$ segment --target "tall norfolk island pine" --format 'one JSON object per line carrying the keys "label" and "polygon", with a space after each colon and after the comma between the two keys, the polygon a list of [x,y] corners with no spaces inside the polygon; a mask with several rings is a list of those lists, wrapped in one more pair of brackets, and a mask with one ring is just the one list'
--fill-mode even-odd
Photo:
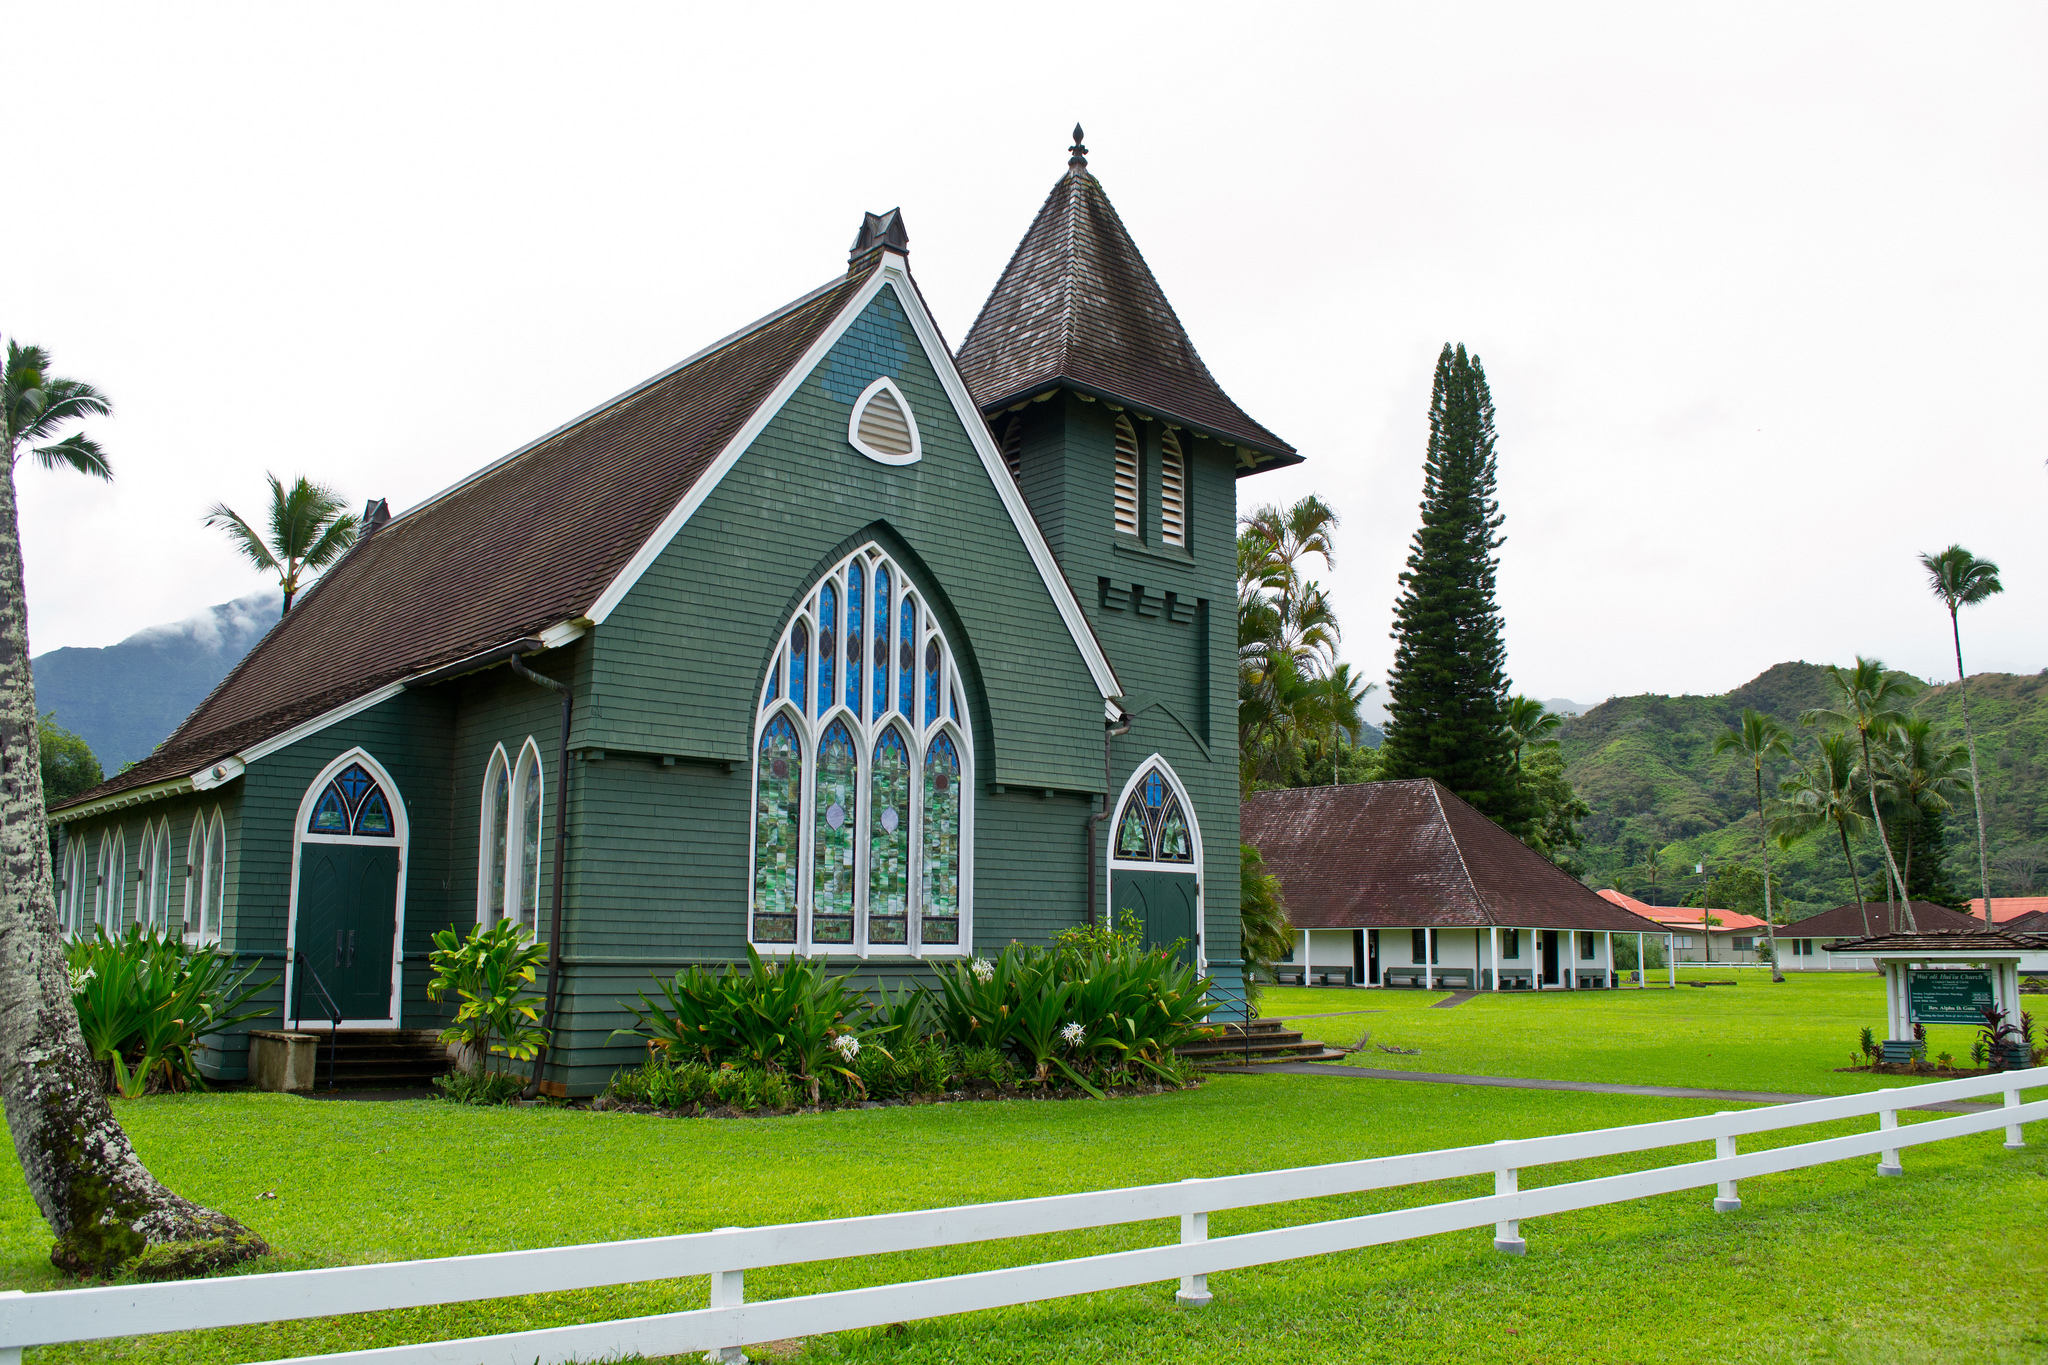
{"label": "tall norfolk island pine", "polygon": [[110,1270],[153,1247],[162,1248],[147,1265],[154,1275],[181,1275],[263,1254],[268,1246],[235,1220],[176,1196],[143,1168],[104,1096],[81,1035],[59,933],[40,768],[38,721],[28,660],[23,567],[13,469],[24,454],[50,469],[65,465],[106,480],[112,476],[100,447],[82,432],[51,441],[58,427],[111,410],[107,400],[89,385],[48,375],[49,358],[40,348],[9,343],[0,384],[0,439],[5,442],[6,477],[0,480],[0,1032],[0,1096],[28,1190],[58,1238],[50,1259],[73,1273]]}
{"label": "tall norfolk island pine", "polygon": [[1390,719],[1380,753],[1383,779],[1433,777],[1512,832],[1521,834],[1528,821],[1515,780],[1502,624],[1495,600],[1497,532],[1503,521],[1495,498],[1496,470],[1494,410],[1480,359],[1447,344],[1439,357],[1434,379],[1421,525],[1415,536],[1397,608],[1396,655],[1388,680]]}

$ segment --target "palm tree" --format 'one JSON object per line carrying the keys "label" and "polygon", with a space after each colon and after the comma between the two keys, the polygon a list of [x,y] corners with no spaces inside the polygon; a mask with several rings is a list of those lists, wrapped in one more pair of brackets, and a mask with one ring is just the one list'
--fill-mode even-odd
{"label": "palm tree", "polygon": [[1899,726],[1878,756],[1879,777],[1908,822],[1900,831],[1904,851],[1903,884],[1910,888],[1914,854],[1920,842],[1919,828],[1927,819],[1939,819],[1972,784],[1965,775],[1969,765],[1966,746],[1948,743],[1948,736],[1936,730],[1930,720],[1916,717]]}
{"label": "palm tree", "polygon": [[1790,758],[1792,734],[1780,721],[1749,708],[1744,708],[1739,724],[1715,738],[1712,752],[1716,757],[1732,749],[1752,761],[1755,799],[1760,845],[1763,859],[1765,920],[1772,963],[1772,981],[1782,984],[1784,980],[1775,944],[1775,919],[1772,907],[1771,875],[1762,780],[1764,765],[1774,758]]}
{"label": "palm tree", "polygon": [[1509,698],[1504,727],[1512,743],[1515,768],[1520,771],[1524,749],[1551,747],[1559,742],[1554,736],[1565,718],[1560,714],[1548,711],[1540,701],[1524,696],[1516,695]]}
{"label": "palm tree", "polygon": [[[1868,797],[1879,844],[1890,879],[1886,887],[1889,901],[1894,885],[1903,890],[1879,806],[1872,756],[1872,739],[1882,740],[1909,717],[1900,705],[1918,690],[1918,684],[1903,675],[1888,673],[1880,660],[1858,656],[1853,668],[1831,666],[1828,673],[1839,694],[1838,707],[1813,709],[1802,716],[1804,724],[1823,722],[1838,725],[1855,734],[1861,749]],[[1904,907],[1907,932],[1917,933],[1917,922],[1908,900]],[[1896,933],[1898,927],[1895,916],[1889,930]]]}
{"label": "palm tree", "polygon": [[195,1255],[220,1266],[268,1252],[268,1247],[238,1222],[172,1194],[144,1168],[110,1109],[82,1037],[58,929],[33,680],[29,670],[23,571],[14,470],[25,453],[47,468],[65,467],[105,480],[112,474],[100,445],[81,431],[56,439],[60,427],[111,412],[110,400],[86,383],[53,375],[44,349],[9,342],[0,379],[0,437],[5,440],[6,478],[0,481],[0,770],[12,775],[0,788],[0,1037],[0,1095],[28,1189],[58,1239],[50,1257],[59,1268],[76,1273],[110,1271],[152,1245],[185,1244],[161,1265],[168,1276],[198,1273]]}
{"label": "palm tree", "polygon": [[358,517],[342,512],[343,502],[330,490],[299,477],[288,490],[275,475],[266,473],[271,493],[269,519],[271,536],[267,542],[242,517],[224,504],[216,504],[206,517],[206,525],[223,529],[237,550],[261,571],[277,573],[283,592],[283,611],[287,613],[300,586],[302,575],[326,567],[341,556],[357,539]]}
{"label": "palm tree", "polygon": [[2002,591],[1997,564],[1977,558],[1957,543],[1937,554],[1919,557],[1929,576],[1931,590],[1944,603],[1950,614],[1970,771],[1970,782],[1975,808],[1980,870],[1986,932],[1993,928],[1991,890],[1989,881],[1986,828],[1960,643],[1958,614],[1962,606],[1975,604]]}
{"label": "palm tree", "polygon": [[1782,800],[1772,831],[1783,848],[1819,828],[1832,827],[1838,836],[1867,936],[1873,932],[1857,866],[1851,848],[1851,837],[1860,838],[1863,828],[1861,784],[1853,744],[1845,733],[1823,736],[1812,764],[1780,782]]}

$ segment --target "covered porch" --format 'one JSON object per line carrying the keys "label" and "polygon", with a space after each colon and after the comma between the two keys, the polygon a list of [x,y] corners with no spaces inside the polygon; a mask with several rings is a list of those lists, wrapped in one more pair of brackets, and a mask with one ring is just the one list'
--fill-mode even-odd
{"label": "covered porch", "polygon": [[[1617,965],[1616,938],[1634,941],[1636,962],[1643,962],[1645,945],[1663,934],[1490,925],[1437,927],[1428,925],[1402,928],[1297,928],[1294,949],[1275,969],[1278,984],[1494,991],[1604,989],[1646,984],[1646,974]],[[1675,983],[1675,966],[1667,950],[1667,975]]]}

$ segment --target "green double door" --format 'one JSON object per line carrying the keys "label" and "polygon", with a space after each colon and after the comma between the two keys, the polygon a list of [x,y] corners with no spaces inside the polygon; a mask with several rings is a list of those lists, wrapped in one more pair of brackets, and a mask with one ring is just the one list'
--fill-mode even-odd
{"label": "green double door", "polygon": [[[303,955],[345,1019],[383,1020],[393,1016],[391,996],[399,850],[393,845],[306,843],[302,845],[295,950]],[[325,1015],[325,1006],[311,978],[297,984],[297,1006],[308,1019]]]}
{"label": "green double door", "polygon": [[1143,926],[1144,942],[1148,948],[1165,947],[1184,940],[1179,956],[1185,961],[1195,960],[1199,922],[1197,907],[1198,885],[1195,874],[1183,872],[1136,871],[1119,869],[1111,872],[1112,923],[1121,926],[1128,911]]}

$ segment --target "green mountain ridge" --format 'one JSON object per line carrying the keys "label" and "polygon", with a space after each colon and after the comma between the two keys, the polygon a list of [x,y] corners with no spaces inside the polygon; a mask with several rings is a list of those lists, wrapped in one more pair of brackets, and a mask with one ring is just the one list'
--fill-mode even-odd
{"label": "green mountain ridge", "polygon": [[[1778,664],[1730,693],[1713,696],[1641,695],[1611,699],[1563,725],[1558,733],[1571,783],[1594,811],[1582,824],[1587,884],[1619,887],[1654,903],[1681,904],[1700,887],[1695,864],[1712,871],[1735,861],[1760,869],[1750,770],[1737,755],[1712,756],[1712,742],[1750,707],[1775,717],[1795,732],[1795,758],[1766,776],[1766,795],[1775,795],[1775,782],[1811,757],[1823,729],[1799,724],[1803,711],[1833,702],[1825,666],[1799,661]],[[1986,810],[1994,896],[2022,893],[1994,862],[2001,853],[2039,844],[2048,836],[2048,669],[2037,675],[1988,673],[1970,676],[1970,701]],[[1773,871],[1782,879],[1783,918],[1797,919],[1853,900],[1852,882],[1837,843],[1815,834],[1786,852],[1772,846]],[[1978,887],[1973,811],[1960,803],[1946,820],[1952,881],[1967,897]],[[1962,738],[1960,690],[1952,683],[1924,689],[1914,700],[1914,710]],[[1872,836],[1856,852],[1867,895],[1878,895],[1881,852]],[[1660,872],[1646,866],[1652,854]]]}

